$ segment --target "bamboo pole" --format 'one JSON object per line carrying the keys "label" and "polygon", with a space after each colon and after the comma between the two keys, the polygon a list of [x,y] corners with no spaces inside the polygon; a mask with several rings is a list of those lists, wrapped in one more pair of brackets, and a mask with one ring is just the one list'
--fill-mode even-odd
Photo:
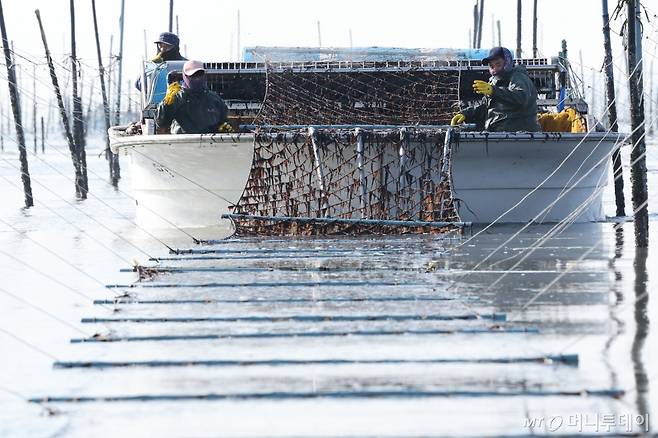
{"label": "bamboo pole", "polygon": [[[649,83],[647,96],[649,101],[649,106],[648,111],[650,120],[655,120],[654,106],[654,102],[651,95],[654,88],[654,58],[652,58],[650,63],[649,76]],[[650,123],[648,130],[648,135],[653,137],[655,123]]]}
{"label": "bamboo pole", "polygon": [[236,49],[237,53],[236,53],[238,61],[242,61],[241,50],[241,26],[240,11],[238,8],[237,13],[237,18]]}
{"label": "bamboo pole", "polygon": [[126,97],[127,103],[127,113],[131,118],[132,116],[132,89],[130,85],[130,80],[127,80],[126,82],[127,88],[126,86],[127,94],[127,99]]}
{"label": "bamboo pole", "polygon": [[[604,66],[606,81],[606,95],[608,111],[608,121],[611,132],[618,132],[618,123],[615,88],[613,62],[610,35],[610,20],[608,12],[608,0],[602,0],[603,22],[604,49],[605,53]],[[625,216],[625,204],[624,185],[620,152],[617,148],[612,155],[612,159],[616,207],[616,216]]]}
{"label": "bamboo pole", "polygon": [[168,30],[169,32],[173,32],[173,14],[174,0],[170,0],[169,15],[169,21]]}
{"label": "bamboo pole", "polygon": [[478,30],[478,1],[476,0],[476,2],[474,6],[473,7],[473,29],[471,47],[473,48],[477,48]]}
{"label": "bamboo pole", "polygon": [[149,59],[147,45],[147,36],[146,29],[143,30],[144,49],[144,60],[145,60]]}
{"label": "bamboo pole", "polygon": [[580,66],[581,86],[581,91],[583,98],[584,100],[586,96],[585,80],[584,73],[584,65],[582,53],[582,49],[579,49],[579,60]]}
{"label": "bamboo pole", "polygon": [[521,59],[522,53],[521,43],[522,35],[522,0],[517,0],[517,34],[516,57]]}
{"label": "bamboo pole", "polygon": [[483,23],[484,17],[483,13],[484,7],[484,0],[480,0],[479,2],[478,21],[478,28],[477,49],[481,48],[482,36]]}
{"label": "bamboo pole", "polygon": [[19,104],[18,91],[16,81],[15,66],[11,58],[11,53],[5,25],[4,14],[1,0],[0,1],[0,27],[7,71],[8,75],[8,84],[11,104],[15,122],[15,127],[18,141],[19,155],[21,166],[21,178],[24,190],[24,201],[27,208],[34,206],[31,186],[25,141]]}
{"label": "bamboo pole", "polygon": [[32,113],[33,131],[33,135],[34,137],[33,142],[33,146],[34,154],[38,153],[37,152],[37,113],[36,90],[36,64],[33,64],[33,109]]}
{"label": "bamboo pole", "polygon": [[124,20],[125,4],[125,0],[121,0],[121,11],[119,25],[120,29],[119,38],[119,45],[117,77],[117,87],[115,107],[114,124],[119,125],[120,124],[121,102],[122,73],[123,42],[124,40]]}
{"label": "bamboo pole", "polygon": [[533,46],[532,51],[533,49],[533,58],[537,58],[538,56],[537,39],[537,14],[538,0],[534,0],[533,11]]}
{"label": "bamboo pole", "polygon": [[102,99],[104,112],[105,130],[106,156],[108,157],[110,179],[114,183],[115,179],[114,174],[114,168],[113,164],[114,158],[110,148],[108,131],[110,127],[110,110],[105,82],[105,69],[103,65],[100,44],[96,11],[95,0],[92,0],[92,12],[94,25],[95,37],[99,71],[99,75]]}
{"label": "bamboo pole", "polygon": [[500,47],[502,46],[501,29],[501,24],[500,20],[497,20],[496,23],[497,27],[498,45]]}
{"label": "bamboo pole", "polygon": [[[108,104],[108,108],[112,107],[111,102],[112,104],[112,82],[114,69],[112,60],[113,48],[113,34],[110,37],[110,43],[108,61],[109,65],[108,66],[107,73],[108,79],[107,84]],[[110,161],[110,156],[108,155],[105,157]]]}
{"label": "bamboo pole", "polygon": [[43,116],[40,117],[41,127],[41,146],[42,154],[46,153],[45,152],[45,135],[44,124],[44,120]]}
{"label": "bamboo pole", "polygon": [[5,133],[4,122],[4,104],[0,102],[0,152],[4,152],[4,137]]}
{"label": "bamboo pole", "polygon": [[629,77],[629,86],[630,90],[632,142],[631,159],[632,201],[635,214],[635,234],[636,246],[642,248],[648,247],[648,231],[649,227],[647,202],[648,198],[646,167],[645,123],[642,64],[642,32],[640,19],[641,15],[639,0],[629,0],[627,4],[627,30],[628,42],[627,46]]}
{"label": "bamboo pole", "polygon": [[[116,99],[115,125],[120,125],[121,101],[122,71],[123,49],[124,34],[125,0],[121,0],[120,29],[118,65]],[[119,156],[116,154],[111,154],[110,161],[112,168],[112,184],[116,187],[120,178],[120,171]]]}
{"label": "bamboo pole", "polygon": [[79,158],[75,150],[75,145],[71,129],[67,110],[65,108],[53,62],[48,46],[45,33],[38,8],[35,13],[39,25],[42,41],[44,46],[46,58],[49,68],[50,75],[59,108],[62,123],[67,140],[75,173],[75,181],[76,195],[84,199],[82,188],[82,176]]}
{"label": "bamboo pole", "polygon": [[78,90],[78,72],[76,46],[75,21],[75,11],[74,0],[70,0],[70,14],[71,36],[71,64],[72,86],[73,136],[74,142],[80,165],[80,170],[82,178],[81,185],[81,195],[84,200],[88,191],[87,169],[86,162],[86,155],[83,132],[82,119],[82,106]]}

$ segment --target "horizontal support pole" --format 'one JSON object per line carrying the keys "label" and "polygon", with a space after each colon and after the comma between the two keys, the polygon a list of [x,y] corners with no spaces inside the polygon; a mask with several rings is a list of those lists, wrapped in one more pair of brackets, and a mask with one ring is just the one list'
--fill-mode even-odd
{"label": "horizontal support pole", "polygon": [[217,340],[238,339],[285,338],[343,337],[352,336],[391,336],[414,335],[444,335],[467,334],[487,334],[524,333],[535,334],[539,333],[539,329],[527,327],[515,328],[509,328],[493,327],[495,328],[447,329],[417,330],[373,330],[329,332],[325,331],[317,332],[258,333],[216,334],[192,335],[167,335],[141,336],[124,336],[100,335],[87,338],[74,338],[69,341],[73,343],[128,342],[143,342],[150,341],[154,342],[167,341]]}
{"label": "horizontal support pole", "polygon": [[403,283],[387,281],[376,282],[360,281],[315,281],[313,282],[263,282],[237,283],[210,283],[188,284],[173,284],[169,283],[163,284],[152,283],[112,284],[104,286],[107,288],[134,288],[138,287],[143,288],[221,288],[254,287],[268,288],[279,287],[328,287],[387,286],[405,287],[412,286],[430,286],[426,283]]}
{"label": "horizontal support pole", "polygon": [[417,227],[436,228],[441,228],[453,226],[458,228],[471,226],[471,222],[442,222],[407,220],[392,220],[333,218],[329,217],[323,218],[294,217],[282,216],[263,216],[240,214],[222,214],[221,219],[244,220],[251,220],[275,222],[292,222],[304,224],[315,224],[324,225],[341,224],[350,225],[381,226]]}
{"label": "horizontal support pole", "polygon": [[[343,303],[347,302],[354,303],[362,302],[366,303],[373,302],[416,302],[439,301],[452,301],[458,299],[455,297],[418,297],[414,296],[410,297],[386,296],[387,297],[343,298],[339,297],[329,298],[293,298],[271,299],[208,299],[188,300],[184,299],[176,300],[146,300],[127,298],[120,298],[113,300],[94,300],[94,304],[99,305],[140,304],[213,304],[262,304],[285,303],[293,304],[300,303],[325,303],[338,302]],[[468,299],[475,300],[475,297],[460,297],[460,302]]]}
{"label": "horizontal support pole", "polygon": [[558,364],[577,366],[579,362],[578,354],[569,354],[567,355],[552,355],[528,357],[468,358],[443,358],[421,359],[312,359],[306,360],[284,359],[254,360],[160,360],[138,361],[57,361],[53,364],[54,368],[66,369],[77,368],[102,368],[143,367],[182,367],[195,366],[218,367],[248,367],[265,366],[270,367],[289,366],[324,365],[389,365],[444,364],[508,364],[533,363],[549,365]]}
{"label": "horizontal support pole", "polygon": [[425,315],[390,315],[385,314],[369,315],[298,315],[266,316],[237,316],[215,317],[129,317],[107,318],[82,318],[80,323],[186,323],[209,322],[260,322],[264,323],[287,322],[346,322],[369,321],[441,321],[464,320],[491,320],[499,322],[506,322],[506,313],[494,313],[492,314],[473,314],[439,315],[435,314]]}
{"label": "horizontal support pole", "polygon": [[622,389],[592,390],[582,389],[567,391],[568,390],[557,391],[524,389],[524,390],[489,391],[463,390],[442,390],[428,391],[408,390],[352,391],[284,392],[216,394],[218,393],[190,394],[175,394],[112,396],[37,397],[28,400],[32,403],[74,403],[97,402],[119,402],[196,401],[247,400],[294,400],[317,399],[345,399],[418,398],[448,398],[459,397],[463,398],[506,397],[604,397],[621,398],[626,394]]}
{"label": "horizontal support pole", "polygon": [[312,125],[288,124],[286,125],[261,125],[247,124],[240,125],[240,129],[252,131],[257,129],[304,130],[309,128],[318,129],[334,130],[338,129],[343,130],[360,129],[365,131],[372,130],[388,130],[411,129],[428,130],[426,129],[437,130],[446,130],[450,128],[455,128],[467,130],[476,128],[476,124],[462,124],[457,127],[449,125],[376,125],[350,124],[344,124],[328,125],[326,124]]}

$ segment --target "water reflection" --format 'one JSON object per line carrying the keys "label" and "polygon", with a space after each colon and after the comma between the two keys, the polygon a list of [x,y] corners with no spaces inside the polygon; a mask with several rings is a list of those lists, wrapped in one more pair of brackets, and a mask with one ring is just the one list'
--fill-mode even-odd
{"label": "water reflection", "polygon": [[636,399],[638,414],[644,416],[649,414],[649,404],[648,400],[649,390],[649,383],[643,356],[645,342],[649,332],[649,320],[647,311],[648,307],[649,297],[646,285],[648,280],[647,269],[647,264],[648,248],[636,248],[635,253],[634,266],[635,280],[634,284],[635,296],[634,317],[636,325],[636,329],[632,344],[631,355],[634,368],[634,372],[636,389]]}
{"label": "water reflection", "polygon": [[614,281],[611,285],[611,290],[615,297],[609,300],[609,318],[615,325],[611,330],[610,338],[605,343],[603,354],[603,360],[607,369],[610,374],[611,387],[618,387],[619,383],[617,372],[611,361],[611,349],[614,343],[619,337],[624,329],[624,322],[618,315],[619,306],[623,302],[622,281],[623,280],[622,269],[617,262],[623,257],[624,235],[623,224],[614,224],[615,242],[614,253],[609,263],[609,267],[612,272],[614,277]]}

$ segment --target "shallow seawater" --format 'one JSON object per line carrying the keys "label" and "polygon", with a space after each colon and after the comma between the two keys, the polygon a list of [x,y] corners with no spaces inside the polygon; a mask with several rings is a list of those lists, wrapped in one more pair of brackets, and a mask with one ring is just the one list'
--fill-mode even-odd
{"label": "shallow seawater", "polygon": [[[107,165],[94,138],[88,153],[91,197],[84,201],[75,201],[70,160],[66,148],[53,148],[29,161],[36,207],[23,210],[17,156],[8,144],[0,157],[0,273],[0,436],[17,436],[445,436],[527,435],[549,431],[564,434],[642,432],[658,412],[658,373],[652,365],[658,358],[658,305],[649,292],[656,289],[658,204],[652,191],[658,189],[658,153],[649,152],[651,243],[649,252],[634,249],[633,223],[576,224],[545,240],[553,225],[500,225],[484,231],[477,227],[460,237],[411,236],[310,239],[242,238],[198,246],[180,231],[152,234],[134,225],[134,200],[130,198],[130,169],[124,158],[119,190],[107,184]],[[135,262],[160,269],[156,276],[139,281],[135,272],[127,272]],[[607,213],[615,211],[611,188],[605,195]],[[167,247],[197,251],[182,255],[170,254]],[[215,237],[216,230],[206,230],[198,237]],[[58,397],[48,404],[28,401]],[[627,181],[627,212],[630,208],[630,185]]]}

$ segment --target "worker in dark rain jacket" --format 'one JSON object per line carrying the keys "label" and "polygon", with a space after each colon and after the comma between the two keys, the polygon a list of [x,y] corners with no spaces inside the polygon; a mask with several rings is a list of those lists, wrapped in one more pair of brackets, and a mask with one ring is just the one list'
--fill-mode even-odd
{"label": "worker in dark rain jacket", "polygon": [[[150,60],[152,62],[156,64],[160,64],[167,61],[186,61],[187,59],[180,54],[180,47],[179,49],[180,42],[178,37],[176,34],[169,32],[163,32],[155,42],[157,49],[157,53],[154,58]],[[135,88],[141,91],[141,85],[142,79],[140,76],[135,82]]]}
{"label": "worker in dark rain jacket", "polygon": [[154,58],[151,61],[155,63],[160,63],[166,61],[188,60],[180,54],[179,39],[176,34],[169,32],[163,32],[155,42],[158,52]]}
{"label": "worker in dark rain jacket", "polygon": [[476,93],[483,95],[482,100],[475,105],[469,107],[452,117],[451,125],[457,125],[461,123],[475,123],[479,129],[490,131],[499,131],[513,132],[520,131],[533,132],[542,131],[537,119],[537,91],[525,68],[521,66],[514,66],[511,52],[507,49],[502,47],[494,47],[490,51],[488,56],[482,60],[483,65],[488,65],[491,76],[488,82],[477,80],[473,82],[473,88]]}
{"label": "worker in dark rain jacket", "polygon": [[169,127],[172,134],[192,134],[213,133],[227,128],[228,108],[224,101],[214,92],[207,88],[205,72],[202,61],[187,61],[183,68],[183,83],[182,88],[179,82],[174,80],[168,87],[166,97],[157,107],[156,125],[160,131]]}

